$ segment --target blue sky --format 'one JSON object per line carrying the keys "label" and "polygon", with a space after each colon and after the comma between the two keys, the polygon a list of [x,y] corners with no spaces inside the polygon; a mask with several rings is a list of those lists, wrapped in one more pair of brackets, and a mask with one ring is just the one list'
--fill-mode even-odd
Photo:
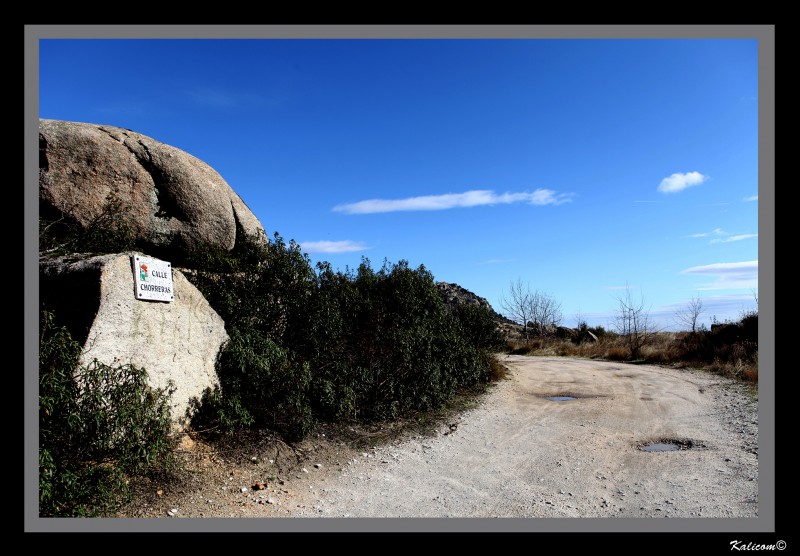
{"label": "blue sky", "polygon": [[500,312],[511,282],[519,280],[561,302],[564,324],[572,326],[578,313],[590,324],[609,327],[626,286],[663,328],[674,328],[674,314],[696,296],[703,301],[702,323],[735,318],[754,307],[758,270],[758,41],[749,39],[44,39],[39,42],[39,117],[126,127],[184,150],[211,165],[243,199],[268,231],[299,242],[314,262],[327,260],[336,268],[356,267],[365,256],[378,268],[385,259],[425,265],[438,280],[457,283],[487,299]]}

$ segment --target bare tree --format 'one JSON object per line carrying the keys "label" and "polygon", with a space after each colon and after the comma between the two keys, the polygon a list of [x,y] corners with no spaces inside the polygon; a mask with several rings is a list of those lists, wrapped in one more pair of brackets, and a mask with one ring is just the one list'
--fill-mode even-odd
{"label": "bare tree", "polygon": [[531,315],[530,319],[539,335],[543,335],[547,334],[548,330],[561,324],[563,317],[561,309],[561,304],[554,299],[551,295],[536,290],[530,295]]}
{"label": "bare tree", "polygon": [[626,287],[625,293],[617,298],[618,308],[615,318],[615,327],[618,334],[624,338],[628,345],[632,359],[639,359],[642,349],[652,338],[657,331],[650,318],[649,311],[644,305],[644,299],[640,296],[638,301],[633,299],[630,287]]}
{"label": "bare tree", "polygon": [[692,298],[685,307],[675,312],[675,319],[677,323],[688,328],[693,334],[696,333],[698,324],[703,310],[703,301],[698,297],[692,297]]}
{"label": "bare tree", "polygon": [[528,328],[528,324],[531,319],[531,297],[529,285],[523,283],[520,278],[510,284],[508,295],[504,294],[501,299],[501,306],[507,318],[523,326],[524,337],[527,341],[529,337]]}
{"label": "bare tree", "polygon": [[519,279],[510,284],[509,293],[501,298],[501,306],[507,317],[523,326],[524,337],[527,341],[531,327],[539,335],[544,335],[549,327],[559,326],[563,318],[561,310],[561,304],[548,294],[537,291],[531,291],[530,286]]}

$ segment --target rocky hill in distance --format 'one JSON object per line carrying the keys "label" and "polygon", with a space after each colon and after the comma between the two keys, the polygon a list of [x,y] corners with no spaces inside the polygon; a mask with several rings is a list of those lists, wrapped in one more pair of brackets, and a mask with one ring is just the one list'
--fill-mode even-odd
{"label": "rocky hill in distance", "polygon": [[452,308],[458,305],[472,305],[484,308],[490,311],[493,316],[498,322],[505,323],[511,323],[508,319],[495,311],[489,302],[484,298],[455,283],[449,283],[439,281],[436,285],[447,307]]}

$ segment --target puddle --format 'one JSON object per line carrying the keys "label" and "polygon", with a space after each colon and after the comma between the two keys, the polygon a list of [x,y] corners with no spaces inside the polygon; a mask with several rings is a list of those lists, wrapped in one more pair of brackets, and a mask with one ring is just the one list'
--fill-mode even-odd
{"label": "puddle", "polygon": [[681,449],[680,445],[669,443],[655,443],[639,447],[641,448],[639,449],[646,452],[656,452],[677,451]]}
{"label": "puddle", "polygon": [[706,448],[703,443],[687,439],[675,439],[666,438],[656,441],[651,441],[647,443],[640,444],[637,446],[639,450],[647,452],[665,452],[686,450],[696,448]]}
{"label": "puddle", "polygon": [[606,397],[602,395],[592,394],[586,394],[570,390],[558,390],[554,392],[553,391],[541,393],[533,393],[534,396],[550,401],[561,402],[583,399]]}

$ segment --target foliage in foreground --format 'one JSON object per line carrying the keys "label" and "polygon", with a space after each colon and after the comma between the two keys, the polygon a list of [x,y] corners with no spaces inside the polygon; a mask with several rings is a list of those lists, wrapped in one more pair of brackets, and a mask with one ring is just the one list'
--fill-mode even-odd
{"label": "foliage in foreground", "polygon": [[[290,440],[303,439],[317,420],[363,422],[392,419],[442,407],[457,393],[502,377],[503,371],[491,354],[502,347],[502,339],[489,312],[475,307],[446,308],[430,273],[423,265],[413,270],[405,260],[374,270],[366,258],[356,270],[335,271],[325,262],[313,267],[294,241],[287,243],[276,233],[273,239],[254,238],[238,241],[232,253],[204,245],[185,252],[176,261],[225,322],[229,337],[216,362],[220,385],[193,402],[193,429],[230,431],[251,427],[271,428]],[[81,349],[65,328],[55,327],[52,314],[43,313],[40,345],[40,516],[106,515],[130,499],[128,480],[137,475],[166,472],[174,463],[168,400],[172,392],[148,389],[145,370],[127,364],[78,366]],[[129,229],[113,216],[121,209],[112,195],[92,226],[83,228],[62,215],[40,220],[40,253],[113,252],[139,247]]]}
{"label": "foliage in foreground", "polygon": [[221,388],[206,391],[192,426],[199,429],[216,428],[227,430],[251,426],[269,426],[292,440],[304,436],[316,420],[337,421],[391,419],[442,406],[460,389],[486,383],[494,376],[490,353],[503,345],[490,313],[475,306],[447,310],[430,272],[422,266],[413,270],[405,260],[375,270],[365,258],[356,270],[334,271],[328,263],[319,263],[315,271],[296,243],[286,243],[277,235],[267,244],[248,243],[230,254],[202,253],[204,271],[190,277],[225,321],[231,337],[216,365]]}
{"label": "foliage in foreground", "polygon": [[131,476],[164,472],[174,465],[169,406],[171,391],[147,387],[145,370],[129,365],[109,366],[96,361],[84,366],[78,365],[81,348],[65,328],[53,326],[53,314],[43,312],[41,316],[39,396],[39,516],[46,517],[102,516],[108,514],[130,499],[128,483]]}

